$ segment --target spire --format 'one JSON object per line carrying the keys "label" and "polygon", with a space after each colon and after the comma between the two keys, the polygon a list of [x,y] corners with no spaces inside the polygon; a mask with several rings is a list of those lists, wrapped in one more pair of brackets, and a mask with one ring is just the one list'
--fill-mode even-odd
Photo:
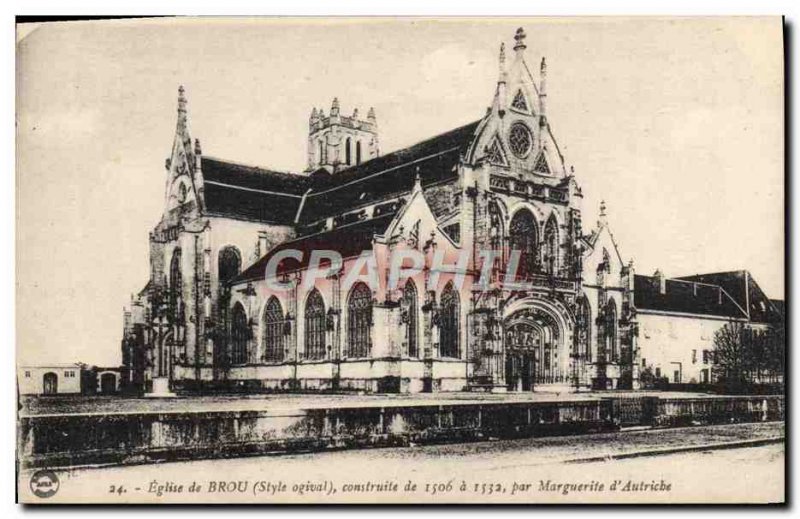
{"label": "spire", "polygon": [[501,43],[500,48],[498,64],[499,68],[498,81],[494,103],[499,114],[502,118],[505,112],[506,102],[506,83],[507,75],[505,63],[505,47],[504,43]]}
{"label": "spire", "polygon": [[310,120],[312,121],[316,120],[318,116],[316,108],[312,108],[312,111],[310,116]]}
{"label": "spire", "polygon": [[318,110],[318,115],[320,119],[324,118],[325,115],[323,110],[324,109],[320,108]]}
{"label": "spire", "polygon": [[500,46],[499,57],[499,77],[498,82],[506,82],[506,68],[505,63],[506,59],[505,52],[505,46],[502,42]]}
{"label": "spire", "polygon": [[339,115],[339,102],[337,97],[334,97],[333,101],[332,102],[330,113],[331,117],[334,117]]}
{"label": "spire", "polygon": [[600,211],[598,223],[598,227],[601,227],[606,225],[607,223],[606,204],[604,200],[602,200],[600,206]]}
{"label": "spire", "polygon": [[519,54],[527,48],[524,42],[526,36],[523,27],[518,28],[514,37],[516,43],[513,49]]}
{"label": "spire", "polygon": [[358,108],[355,108],[353,113],[352,118],[355,120],[357,120],[359,116],[359,113]]}
{"label": "spire", "polygon": [[421,184],[420,169],[418,165],[415,169],[415,180],[414,184],[413,191],[420,191],[421,189]]}
{"label": "spire", "polygon": [[547,69],[545,57],[542,57],[540,68],[540,77],[539,100],[540,122],[543,127],[546,123],[546,117],[545,113],[546,101],[546,83]]}
{"label": "spire", "polygon": [[368,112],[367,118],[369,122],[375,123],[376,117],[374,107],[370,107],[369,111]]}
{"label": "spire", "polygon": [[184,87],[180,84],[178,91],[178,115],[177,128],[178,132],[182,134],[186,131],[187,127],[187,100],[186,100]]}

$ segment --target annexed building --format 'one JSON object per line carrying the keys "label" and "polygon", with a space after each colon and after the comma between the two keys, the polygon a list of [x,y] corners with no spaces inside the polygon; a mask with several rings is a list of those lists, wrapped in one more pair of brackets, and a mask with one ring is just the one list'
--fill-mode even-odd
{"label": "annexed building", "polygon": [[634,300],[637,312],[642,368],[649,367],[656,377],[667,377],[671,383],[711,383],[715,332],[729,322],[741,322],[761,331],[772,325],[783,326],[783,314],[777,305],[766,297],[748,271],[739,271],[705,274],[668,279],[658,270],[652,277],[636,275]]}
{"label": "annexed building", "polygon": [[22,366],[18,368],[18,395],[50,395],[83,394],[86,389],[87,371],[85,365],[77,364],[59,364],[36,366]]}

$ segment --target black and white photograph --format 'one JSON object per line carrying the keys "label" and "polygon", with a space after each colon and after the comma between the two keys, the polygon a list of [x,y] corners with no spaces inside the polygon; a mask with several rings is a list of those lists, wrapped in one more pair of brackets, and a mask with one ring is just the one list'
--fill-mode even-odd
{"label": "black and white photograph", "polygon": [[780,16],[648,17],[174,17],[16,22],[16,498],[23,504],[778,504],[786,502],[786,266],[784,21]]}

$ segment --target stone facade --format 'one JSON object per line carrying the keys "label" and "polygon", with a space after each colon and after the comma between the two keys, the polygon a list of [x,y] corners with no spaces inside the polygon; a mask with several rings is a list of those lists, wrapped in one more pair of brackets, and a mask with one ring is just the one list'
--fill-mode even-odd
{"label": "stone facade", "polygon": [[[546,62],[542,58],[535,78],[526,62],[525,32],[519,29],[510,60],[501,45],[497,83],[491,105],[480,120],[387,155],[381,155],[374,109],[363,119],[341,116],[336,98],[328,116],[314,108],[309,122],[308,167],[303,174],[282,173],[205,157],[189,136],[184,93],[180,90],[176,139],[167,167],[165,214],[151,234],[151,278],[126,313],[123,347],[127,383],[155,392],[194,388],[209,389],[400,392],[479,390],[510,391],[637,388],[644,357],[666,366],[676,354],[670,346],[648,342],[649,350],[667,349],[661,356],[642,351],[634,262],[622,260],[602,205],[597,223],[587,230],[582,220],[582,194],[576,172],[565,162],[547,118]],[[669,326],[647,317],[647,330]],[[396,280],[397,266],[409,269]]]}

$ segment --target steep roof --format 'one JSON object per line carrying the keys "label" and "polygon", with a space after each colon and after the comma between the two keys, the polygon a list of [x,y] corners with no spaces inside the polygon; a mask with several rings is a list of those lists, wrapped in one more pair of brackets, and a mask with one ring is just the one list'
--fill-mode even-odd
{"label": "steep roof", "polygon": [[[413,186],[415,177],[418,171],[424,186],[457,178],[456,165],[471,142],[479,120],[407,147],[330,175],[319,171],[307,176],[271,170],[203,156],[201,165],[203,174],[206,211],[212,214],[287,225],[292,224],[300,211],[299,223],[308,223],[339,214],[390,197],[409,192]],[[303,198],[309,192],[304,203]]]}
{"label": "steep roof", "polygon": [[418,170],[423,186],[457,178],[456,167],[460,158],[471,142],[479,121],[471,123],[386,155],[381,156],[329,176],[319,175],[314,178],[314,184],[301,214],[301,222],[311,222],[350,210],[390,196],[409,192],[412,188]]}
{"label": "steep roof", "polygon": [[677,279],[713,284],[722,287],[746,312],[752,322],[763,323],[773,322],[781,319],[781,313],[763,292],[748,271],[744,270],[701,274],[681,277]]}
{"label": "steep roof", "polygon": [[680,279],[665,279],[665,292],[661,294],[658,278],[649,276],[634,275],[634,303],[637,309],[661,311],[736,318],[747,318],[746,313],[722,287],[715,285],[688,281]]}
{"label": "steep roof", "polygon": [[388,227],[396,214],[395,213],[382,215],[376,218],[338,227],[332,230],[307,236],[278,245],[235,278],[232,283],[264,279],[266,266],[269,262],[278,252],[286,250],[296,250],[302,253],[303,259],[299,262],[291,258],[284,259],[278,266],[277,274],[294,271],[308,267],[311,254],[313,250],[332,250],[338,252],[344,258],[358,256],[364,251],[371,250],[373,237],[377,234],[382,234]]}
{"label": "steep roof", "polygon": [[238,164],[209,157],[203,157],[201,164],[204,181],[204,196],[206,212],[211,214],[286,225],[292,224],[299,208],[303,193],[308,189],[310,179],[304,176]]}

